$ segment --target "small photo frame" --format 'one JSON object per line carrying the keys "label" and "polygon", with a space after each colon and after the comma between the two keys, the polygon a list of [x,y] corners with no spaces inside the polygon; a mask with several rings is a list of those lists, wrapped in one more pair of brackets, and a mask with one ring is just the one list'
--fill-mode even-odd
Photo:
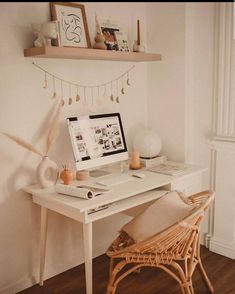
{"label": "small photo frame", "polygon": [[105,43],[107,47],[107,50],[114,50],[118,51],[118,46],[117,41],[114,33],[119,31],[119,28],[116,22],[112,21],[108,19],[104,19],[106,20],[100,20],[99,22],[100,30],[101,30],[103,35],[105,38]]}
{"label": "small photo frame", "polygon": [[117,42],[118,50],[121,51],[129,52],[130,51],[128,43],[127,33],[126,33],[119,31],[115,31],[115,37]]}
{"label": "small photo frame", "polygon": [[67,2],[50,2],[51,16],[53,20],[57,20],[59,24],[59,36],[60,40],[56,39],[55,45],[58,46],[69,47],[91,48],[91,46],[88,28],[84,5]]}

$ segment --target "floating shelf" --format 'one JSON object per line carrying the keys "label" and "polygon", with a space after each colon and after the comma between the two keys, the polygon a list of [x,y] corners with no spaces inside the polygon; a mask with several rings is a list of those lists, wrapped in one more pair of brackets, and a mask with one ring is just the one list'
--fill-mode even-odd
{"label": "floating shelf", "polygon": [[157,61],[161,60],[161,54],[146,53],[138,52],[139,53],[133,52],[125,52],[119,51],[103,50],[93,49],[81,48],[61,47],[50,46],[46,47],[37,47],[26,49],[24,51],[24,57],[50,58],[73,59],[78,59],[101,60],[124,61],[142,62],[147,61]]}

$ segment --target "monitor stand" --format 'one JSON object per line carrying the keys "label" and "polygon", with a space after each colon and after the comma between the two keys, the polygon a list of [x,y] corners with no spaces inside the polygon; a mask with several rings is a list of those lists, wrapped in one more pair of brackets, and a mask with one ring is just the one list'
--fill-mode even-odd
{"label": "monitor stand", "polygon": [[90,176],[95,178],[97,177],[101,177],[107,175],[112,174],[112,172],[99,169],[94,169],[96,170],[90,170],[89,172]]}

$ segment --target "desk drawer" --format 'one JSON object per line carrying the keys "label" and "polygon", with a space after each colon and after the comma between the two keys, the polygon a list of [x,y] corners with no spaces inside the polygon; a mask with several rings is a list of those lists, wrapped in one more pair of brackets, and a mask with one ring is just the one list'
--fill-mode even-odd
{"label": "desk drawer", "polygon": [[174,181],[171,186],[172,186],[172,190],[176,189],[183,192],[184,193],[188,196],[199,192],[202,191],[202,176],[201,174],[197,174],[186,178],[184,179]]}
{"label": "desk drawer", "polygon": [[176,179],[170,184],[165,187],[166,188],[172,190],[177,190],[181,191],[187,195],[188,196],[202,191],[202,174],[196,174],[194,175],[188,176],[182,179],[182,178],[178,180],[179,179]]}

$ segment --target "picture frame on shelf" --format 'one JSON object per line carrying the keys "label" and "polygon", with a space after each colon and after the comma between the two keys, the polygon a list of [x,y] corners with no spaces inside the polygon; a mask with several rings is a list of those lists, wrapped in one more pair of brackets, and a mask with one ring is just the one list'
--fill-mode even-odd
{"label": "picture frame on shelf", "polygon": [[127,33],[120,31],[115,31],[115,37],[117,42],[118,50],[121,51],[129,52],[130,51],[128,41]]}
{"label": "picture frame on shelf", "polygon": [[69,47],[87,48],[91,48],[91,44],[90,40],[89,33],[84,5],[80,4],[73,3],[67,2],[50,2],[51,17],[53,21],[54,20],[58,21],[59,27],[59,36],[54,43],[56,46]]}
{"label": "picture frame on shelf", "polygon": [[114,50],[118,51],[118,46],[116,38],[115,33],[119,31],[119,28],[116,22],[113,21],[108,19],[103,19],[99,20],[100,29],[102,33],[105,38],[105,43],[107,47],[107,50]]}

